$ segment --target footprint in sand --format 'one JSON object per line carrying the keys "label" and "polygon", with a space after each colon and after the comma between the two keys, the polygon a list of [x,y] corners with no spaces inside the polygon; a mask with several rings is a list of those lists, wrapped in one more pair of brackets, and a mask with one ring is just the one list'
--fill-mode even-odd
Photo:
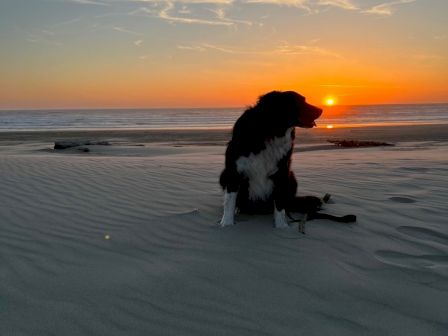
{"label": "footprint in sand", "polygon": [[417,201],[413,199],[408,197],[392,196],[394,197],[389,197],[389,200],[399,203],[414,203]]}
{"label": "footprint in sand", "polygon": [[426,228],[413,226],[401,226],[397,228],[399,232],[415,238],[423,240],[427,240],[439,243],[448,246],[448,235],[442,233],[437,231]]}
{"label": "footprint in sand", "polygon": [[395,266],[407,268],[418,269],[423,267],[427,268],[431,268],[444,267],[448,266],[448,256],[446,255],[431,254],[419,255],[415,255],[398,252],[387,250],[380,250],[375,252],[375,257],[383,263]]}

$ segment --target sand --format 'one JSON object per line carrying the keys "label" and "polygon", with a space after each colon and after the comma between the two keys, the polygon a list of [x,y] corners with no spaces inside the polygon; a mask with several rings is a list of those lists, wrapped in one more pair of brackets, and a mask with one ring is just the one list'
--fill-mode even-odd
{"label": "sand", "polygon": [[[295,224],[284,230],[272,229],[272,216],[236,216],[236,226],[223,228],[217,226],[222,210],[222,193],[217,182],[223,163],[224,145],[207,132],[195,133],[196,139],[177,137],[175,132],[147,141],[131,132],[120,136],[88,134],[113,141],[111,146],[91,146],[88,153],[73,150],[55,151],[51,149],[55,133],[41,133],[28,138],[16,133],[1,134],[0,147],[0,335],[448,335],[448,214],[447,205],[448,175],[447,138],[417,127],[413,131],[396,129],[388,132],[398,138],[394,147],[330,150],[327,144],[312,140],[294,154],[293,168],[299,181],[300,194],[322,195],[331,192],[333,202],[325,206],[328,212],[339,215],[353,213],[359,217],[356,224],[342,224],[321,220],[308,221],[305,235],[299,234]],[[382,133],[372,138],[373,129],[365,129],[357,139],[395,141]],[[57,138],[74,138],[61,132]]]}

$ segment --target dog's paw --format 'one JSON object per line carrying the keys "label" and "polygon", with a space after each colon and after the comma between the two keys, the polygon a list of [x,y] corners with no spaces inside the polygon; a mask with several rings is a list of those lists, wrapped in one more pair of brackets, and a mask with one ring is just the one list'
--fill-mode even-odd
{"label": "dog's paw", "polygon": [[309,213],[319,211],[321,208],[323,203],[321,199],[317,197],[313,196],[304,196],[300,197],[296,197],[296,199],[297,205],[295,210],[299,212],[305,213]]}
{"label": "dog's paw", "polygon": [[228,218],[227,216],[223,216],[219,224],[220,228],[221,227],[231,226],[235,224],[233,218]]}
{"label": "dog's paw", "polygon": [[286,217],[285,210],[277,211],[279,210],[275,209],[274,214],[274,227],[282,229],[283,228],[288,228],[289,226],[288,222]]}

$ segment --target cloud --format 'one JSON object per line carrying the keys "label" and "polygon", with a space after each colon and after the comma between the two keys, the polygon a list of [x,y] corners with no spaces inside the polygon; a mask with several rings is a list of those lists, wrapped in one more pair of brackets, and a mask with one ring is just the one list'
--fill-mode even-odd
{"label": "cloud", "polygon": [[280,44],[272,49],[253,49],[251,50],[228,46],[222,46],[206,43],[201,43],[197,45],[178,45],[176,48],[189,51],[198,51],[203,52],[208,50],[217,51],[222,53],[240,55],[278,55],[289,56],[310,54],[328,57],[339,58],[343,57],[332,51],[313,45],[291,45],[286,42],[281,42]]}
{"label": "cloud", "polygon": [[[187,7],[190,5],[208,5],[226,7],[249,4],[272,5],[295,7],[306,10],[308,12],[318,13],[320,7],[335,7],[346,10],[355,10],[364,13],[382,15],[392,15],[396,6],[417,1],[418,0],[397,0],[376,5],[367,9],[363,9],[356,5],[353,0],[65,0],[67,1],[80,4],[109,6],[111,5],[126,4],[130,5],[135,4],[156,6],[165,4],[173,7],[177,4],[183,4],[183,8],[176,11],[181,14],[188,14],[192,11]],[[201,19],[196,19],[186,20],[182,17],[178,16],[173,16],[169,18],[174,21],[189,23],[193,23],[196,21],[201,21]],[[204,19],[203,21],[208,21]]]}
{"label": "cloud", "polygon": [[416,1],[417,0],[401,0],[397,1],[386,3],[381,4],[373,7],[367,10],[364,10],[363,13],[370,14],[385,16],[391,16],[394,12],[394,7],[395,7],[402,4],[412,3]]}
{"label": "cloud", "polygon": [[435,35],[437,36],[433,36],[433,39],[438,41],[447,39],[447,36],[445,35]]}
{"label": "cloud", "polygon": [[350,0],[319,0],[317,4],[321,6],[330,6],[337,7],[348,10],[358,10],[358,7],[353,4]]}
{"label": "cloud", "polygon": [[68,1],[80,4],[92,5],[109,6],[110,4],[105,2],[93,0],[70,0]]}
{"label": "cloud", "polygon": [[140,36],[143,34],[133,31],[117,26],[115,26],[114,28],[113,26],[113,30],[123,33],[129,34],[131,35]]}
{"label": "cloud", "polygon": [[[64,0],[74,3],[89,5],[105,5],[126,8],[127,12],[108,14],[102,16],[117,15],[146,16],[152,18],[156,18],[174,24],[219,26],[236,28],[241,25],[250,26],[263,26],[263,23],[251,21],[244,17],[236,18],[232,17],[232,13],[244,13],[240,7],[255,5],[261,6],[266,5],[283,6],[295,8],[306,12],[306,14],[318,14],[323,10],[327,10],[333,8],[360,13],[380,15],[384,16],[393,14],[396,6],[417,1],[418,0],[396,0],[374,6],[370,8],[362,8],[353,2],[356,0]],[[116,26],[115,30],[131,34],[138,35],[135,33]]]}
{"label": "cloud", "polygon": [[57,47],[63,46],[63,43],[54,40],[49,38],[51,36],[48,36],[49,34],[44,33],[40,35],[32,34],[30,34],[26,40],[27,41],[31,43],[33,43],[50,46],[59,46]]}
{"label": "cloud", "polygon": [[265,4],[282,6],[294,7],[305,10],[308,14],[315,12],[308,4],[310,0],[245,0],[241,3],[252,4],[254,4],[267,5]]}
{"label": "cloud", "polygon": [[193,51],[197,51],[202,52],[206,50],[204,47],[200,46],[191,46],[181,45],[177,45],[177,49],[184,50]]}
{"label": "cloud", "polygon": [[[226,4],[230,5],[235,1],[231,0],[173,0],[169,2],[175,3],[194,4],[218,4],[222,5]],[[134,2],[153,3],[162,2],[166,2],[163,0],[134,0]]]}
{"label": "cloud", "polygon": [[241,2],[246,3],[251,3],[270,4],[282,6],[289,6],[302,7],[310,1],[308,0],[246,0]]}
{"label": "cloud", "polygon": [[327,56],[335,58],[342,58],[342,56],[330,50],[313,45],[291,45],[283,41],[274,51],[274,53],[285,55],[300,55],[311,54],[323,56]]}
{"label": "cloud", "polygon": [[[319,84],[318,86],[322,87],[337,88],[375,88],[375,86],[369,85],[361,85],[343,84]],[[383,87],[382,85],[381,87]]]}
{"label": "cloud", "polygon": [[336,7],[348,10],[356,10],[359,8],[353,4],[351,0],[242,0],[242,3],[253,4],[269,4],[273,5],[295,7],[304,9],[308,12],[319,13],[319,7],[329,6],[332,7]]}
{"label": "cloud", "polygon": [[220,20],[211,20],[199,18],[186,17],[173,15],[171,13],[176,6],[171,2],[166,2],[166,6],[158,12],[158,18],[174,23],[195,24],[223,26],[230,26],[234,24],[231,22]]}
{"label": "cloud", "polygon": [[227,14],[225,9],[223,8],[219,8],[215,9],[209,9],[209,11],[215,14],[216,18],[222,21],[228,22],[234,24],[241,24],[249,26],[253,25],[253,22],[247,20],[233,19],[227,17]]}
{"label": "cloud", "polygon": [[189,51],[204,52],[208,50],[217,51],[222,53],[231,54],[260,54],[263,52],[249,51],[245,50],[241,50],[237,48],[231,47],[224,47],[211,44],[207,43],[199,43],[201,44],[193,45],[179,45],[178,44],[177,49]]}
{"label": "cloud", "polygon": [[[249,26],[253,24],[251,21],[234,19],[227,17],[226,12],[224,8],[206,9],[205,13],[213,13],[213,17],[205,16],[203,12],[201,16],[198,15],[194,16],[194,13],[191,9],[184,5],[178,9],[175,4],[180,2],[185,3],[187,1],[150,1],[153,3],[152,7],[141,7],[127,14],[132,15],[141,15],[158,18],[167,21],[171,23],[192,24],[216,26],[234,26],[238,24],[248,25]],[[199,3],[222,4],[230,3],[229,1],[217,0],[192,0],[187,0],[193,3]]]}
{"label": "cloud", "polygon": [[134,40],[134,45],[138,47],[141,47],[142,46],[144,41],[142,40],[136,40],[135,42]]}
{"label": "cloud", "polygon": [[80,17],[78,18],[74,18],[69,20],[61,21],[63,22],[56,23],[50,26],[54,28],[62,26],[71,25],[79,22],[83,19]]}
{"label": "cloud", "polygon": [[63,46],[63,44],[58,37],[55,31],[47,29],[41,29],[33,32],[28,33],[27,35],[26,41],[37,44],[52,46]]}
{"label": "cloud", "polygon": [[54,36],[56,35],[54,31],[47,30],[43,29],[45,30],[41,30],[42,33],[49,36]]}
{"label": "cloud", "polygon": [[416,60],[421,61],[428,61],[445,60],[446,58],[446,57],[441,55],[435,54],[428,54],[423,53],[421,54],[415,54],[411,56]]}

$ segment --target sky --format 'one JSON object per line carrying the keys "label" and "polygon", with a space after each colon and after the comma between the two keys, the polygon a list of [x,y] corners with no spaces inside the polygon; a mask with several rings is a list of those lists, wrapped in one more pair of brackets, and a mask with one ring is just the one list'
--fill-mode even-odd
{"label": "sky", "polygon": [[310,103],[321,104],[330,96],[337,105],[373,104],[434,103],[448,102],[448,0],[179,0],[0,0],[0,108],[125,108],[164,107],[238,107],[253,104],[259,95],[272,90],[294,90],[305,96]]}

